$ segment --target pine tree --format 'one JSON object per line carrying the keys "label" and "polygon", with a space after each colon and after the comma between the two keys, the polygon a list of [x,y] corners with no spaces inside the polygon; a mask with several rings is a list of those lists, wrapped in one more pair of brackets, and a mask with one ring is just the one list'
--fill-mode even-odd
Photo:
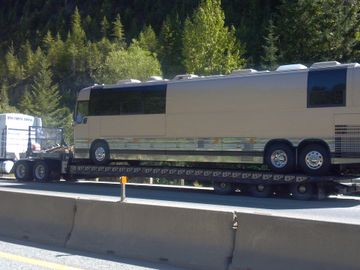
{"label": "pine tree", "polygon": [[40,64],[40,71],[36,75],[30,89],[26,90],[24,94],[20,104],[20,108],[22,112],[36,116],[41,117],[45,126],[57,126],[63,122],[64,116],[64,109],[60,105],[60,100],[61,98],[59,94],[58,86],[52,82],[52,74],[49,68],[49,65],[45,59]]}
{"label": "pine tree", "polygon": [[14,47],[12,46],[11,45],[8,51],[5,56],[6,68],[6,75],[9,81],[13,82],[14,81],[21,80],[23,77],[23,68],[18,58],[16,57]]}
{"label": "pine tree", "polygon": [[46,59],[46,56],[39,46],[34,53],[31,49],[26,49],[26,53],[24,57],[25,62],[24,65],[24,72],[26,76],[26,78],[33,78],[39,71],[41,67],[40,68],[40,63]]}
{"label": "pine tree", "polygon": [[275,27],[272,19],[270,19],[269,24],[267,30],[267,35],[264,39],[263,52],[264,50],[263,56],[261,56],[262,68],[267,69],[274,70],[278,64],[278,38],[275,33]]}
{"label": "pine tree", "polygon": [[163,23],[159,37],[159,58],[161,63],[162,69],[166,77],[172,77],[178,74],[184,73],[185,71],[182,61],[182,31],[183,33],[182,25],[179,18],[177,14],[174,16],[167,16]]}
{"label": "pine tree", "polygon": [[56,72],[57,77],[58,76],[62,76],[63,72],[64,74],[64,69],[66,69],[67,68],[66,63],[63,59],[65,52],[65,45],[62,39],[61,38],[59,33],[57,33],[55,38],[52,37],[51,33],[48,33],[46,37],[44,38],[43,43],[45,50],[48,62],[53,67]]}
{"label": "pine tree", "polygon": [[158,43],[156,35],[150,24],[149,26],[146,26],[143,31],[139,34],[138,40],[138,44],[142,49],[147,50],[155,54],[157,54],[158,50]]}
{"label": "pine tree", "polygon": [[16,108],[9,105],[8,90],[9,89],[8,85],[6,81],[4,81],[0,87],[0,112],[2,113],[6,113],[17,112]]}
{"label": "pine tree", "polygon": [[318,61],[333,60],[348,61],[352,56],[355,48],[359,46],[359,41],[356,40],[356,33],[360,31],[360,24],[359,15],[360,7],[358,1],[319,0],[315,1],[310,0],[288,1],[283,0],[278,18],[278,33],[281,45],[280,49],[283,53],[283,62],[297,62],[310,63]]}
{"label": "pine tree", "polygon": [[203,0],[200,5],[191,18],[185,21],[183,44],[183,49],[184,63],[187,71],[192,73],[209,74],[229,73],[233,70],[242,66],[245,62],[241,57],[242,53],[242,49],[236,40],[234,29],[230,29],[224,24],[225,16],[221,8],[221,4],[220,0]]}
{"label": "pine tree", "polygon": [[79,49],[83,47],[85,43],[86,39],[86,35],[81,25],[81,17],[78,9],[76,6],[74,13],[72,17],[71,31],[70,38],[71,42]]}
{"label": "pine tree", "polygon": [[113,23],[112,34],[113,39],[114,37],[114,41],[118,46],[122,47],[125,47],[125,42],[124,29],[122,24],[121,19],[119,14],[118,13]]}
{"label": "pine tree", "polygon": [[107,16],[104,16],[102,21],[101,24],[101,33],[103,38],[107,38],[108,36],[109,28],[110,26],[108,21],[106,17]]}

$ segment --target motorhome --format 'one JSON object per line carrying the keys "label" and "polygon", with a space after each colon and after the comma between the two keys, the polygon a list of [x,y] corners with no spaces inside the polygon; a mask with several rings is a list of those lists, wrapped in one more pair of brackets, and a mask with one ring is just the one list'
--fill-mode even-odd
{"label": "motorhome", "polygon": [[145,82],[130,80],[113,85],[97,85],[83,89],[79,93],[76,107],[74,133],[75,151],[75,158],[91,159],[97,165],[107,164],[110,160],[139,161],[177,161],[186,162],[266,164],[275,173],[292,173],[299,170],[307,174],[319,175],[328,173],[332,165],[360,164],[360,65],[356,63],[343,64],[333,61],[315,63],[309,67],[299,64],[284,65],[273,71],[239,70],[228,75],[206,76],[181,75],[172,80],[152,80]]}

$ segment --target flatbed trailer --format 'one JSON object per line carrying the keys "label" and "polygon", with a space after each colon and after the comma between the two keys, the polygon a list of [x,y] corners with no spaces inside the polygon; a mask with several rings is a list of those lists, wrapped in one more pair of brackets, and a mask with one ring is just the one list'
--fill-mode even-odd
{"label": "flatbed trailer", "polygon": [[356,176],[346,175],[312,176],[301,174],[278,174],[267,171],[256,171],[237,169],[205,168],[195,167],[159,166],[133,166],[114,163],[107,165],[93,165],[89,161],[74,159],[71,154],[62,152],[48,153],[43,153],[32,153],[28,158],[17,161],[14,170],[16,179],[20,181],[37,181],[41,182],[52,181],[59,181],[61,178],[69,181],[73,181],[78,179],[104,177],[119,177],[123,176],[134,177],[148,177],[168,179],[182,179],[192,181],[199,181],[206,182],[214,187],[214,192],[220,194],[230,194],[237,190],[241,191],[256,197],[266,197],[275,195],[289,195],[294,198],[303,200],[316,199],[322,199],[331,194],[348,194],[360,191],[360,180]]}

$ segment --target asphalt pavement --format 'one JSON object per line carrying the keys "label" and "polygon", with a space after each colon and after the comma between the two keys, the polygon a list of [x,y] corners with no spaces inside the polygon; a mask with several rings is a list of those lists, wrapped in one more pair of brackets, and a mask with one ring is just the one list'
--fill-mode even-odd
{"label": "asphalt pavement", "polygon": [[1,237],[0,238],[0,269],[5,270],[37,270],[42,269],[65,270],[97,270],[101,269],[128,270],[148,270],[152,269],[169,270],[180,270],[184,268],[179,268],[157,263],[151,263],[138,260],[128,259],[111,256],[104,256],[97,254],[75,251],[67,249],[57,248],[51,246],[34,243],[27,241],[22,241]]}

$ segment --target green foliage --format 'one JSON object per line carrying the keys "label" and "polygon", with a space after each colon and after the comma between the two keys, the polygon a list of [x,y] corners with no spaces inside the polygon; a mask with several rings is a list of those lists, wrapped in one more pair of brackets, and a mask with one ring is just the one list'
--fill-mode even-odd
{"label": "green foliage", "polygon": [[9,105],[8,92],[9,89],[7,83],[4,81],[0,87],[0,112],[3,113],[8,113],[17,112],[16,108],[12,106]]}
{"label": "green foliage", "polygon": [[143,49],[151,52],[154,54],[156,54],[158,50],[158,43],[156,35],[153,29],[150,24],[150,26],[146,26],[143,31],[139,34],[138,41],[138,46]]}
{"label": "green foliage", "polygon": [[84,46],[86,40],[86,36],[85,32],[82,27],[81,22],[81,17],[78,9],[76,6],[73,16],[72,15],[71,34],[69,35],[69,39],[72,44],[79,50],[80,49]]}
{"label": "green foliage", "polygon": [[245,61],[241,57],[242,53],[242,49],[235,37],[235,32],[234,28],[228,28],[224,23],[225,15],[221,8],[220,0],[203,0],[200,5],[191,18],[185,21],[183,45],[183,49],[184,63],[187,71],[191,73],[210,74],[229,73],[233,70],[241,67]]}
{"label": "green foliage", "polygon": [[118,13],[113,23],[112,33],[112,37],[114,38],[115,45],[116,44],[121,47],[120,48],[125,46],[125,41],[124,28],[122,24],[121,19],[119,14]]}
{"label": "green foliage", "polygon": [[280,49],[283,53],[282,61],[311,63],[316,61],[329,60],[349,61],[355,52],[355,48],[359,46],[359,41],[355,38],[360,29],[359,13],[360,9],[359,1],[320,0],[299,0],[297,1],[283,1],[280,10],[278,21],[278,33],[281,45]]}
{"label": "green foliage", "polygon": [[104,67],[97,76],[100,83],[115,83],[119,80],[132,78],[135,79],[145,80],[154,75],[161,75],[160,63],[154,56],[153,54],[148,51],[141,48],[136,44],[131,45],[128,50],[123,50],[125,49],[110,52],[105,62]]}
{"label": "green foliage", "polygon": [[39,46],[34,53],[31,49],[31,48],[25,45],[25,48],[26,52],[24,58],[25,61],[23,67],[24,65],[24,73],[27,78],[31,78],[35,76],[38,72],[40,72],[41,67],[40,63],[44,61],[46,61],[46,56],[43,52]]}
{"label": "green foliage", "polygon": [[40,61],[40,67],[39,71],[36,75],[30,89],[26,90],[20,102],[20,110],[24,113],[43,118],[43,126],[60,126],[65,128],[68,134],[71,127],[71,123],[69,120],[70,111],[66,108],[61,108],[60,103],[61,98],[59,94],[59,90],[57,85],[52,82],[52,74],[49,68],[49,65],[46,60]]}
{"label": "green foliage", "polygon": [[20,63],[19,59],[16,57],[13,46],[11,46],[5,56],[6,69],[6,73],[5,75],[8,79],[10,82],[20,80],[23,78],[23,68]]}
{"label": "green foliage", "polygon": [[183,27],[181,22],[177,14],[174,16],[167,16],[162,26],[161,31],[159,37],[159,58],[161,63],[162,69],[166,77],[174,77],[175,75],[184,73],[185,69],[182,62],[182,39]]}
{"label": "green foliage", "polygon": [[278,36],[275,35],[275,27],[272,20],[269,20],[269,25],[267,29],[268,32],[266,37],[264,37],[264,42],[265,40],[263,47],[264,52],[263,56],[261,56],[262,67],[265,69],[274,70],[278,65]]}
{"label": "green foliage", "polygon": [[107,38],[109,34],[110,25],[106,17],[107,16],[104,16],[102,21],[101,24],[101,30],[102,36],[103,38]]}

